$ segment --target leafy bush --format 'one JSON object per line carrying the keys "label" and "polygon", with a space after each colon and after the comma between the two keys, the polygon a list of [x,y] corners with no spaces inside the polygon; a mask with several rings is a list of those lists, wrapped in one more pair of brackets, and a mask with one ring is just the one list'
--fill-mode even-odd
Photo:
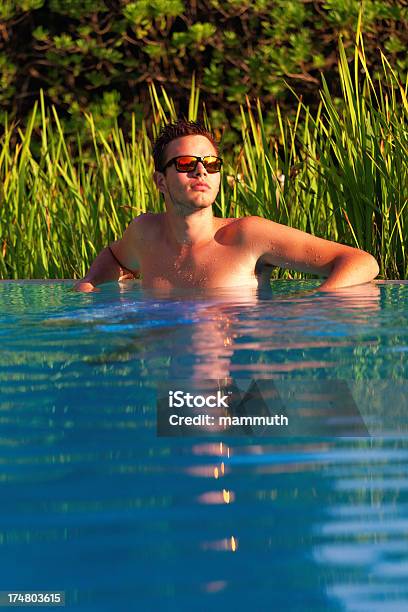
{"label": "leafy bush", "polygon": [[[123,125],[135,110],[139,121],[148,114],[150,102],[148,86],[152,80],[165,86],[180,112],[187,112],[187,97],[193,72],[205,95],[207,110],[215,128],[227,120],[237,127],[236,106],[247,95],[252,99],[260,96],[265,110],[278,103],[286,113],[293,113],[293,99],[285,84],[285,80],[302,95],[305,103],[316,109],[319,102],[320,71],[330,80],[334,98],[340,97],[336,50],[339,34],[343,38],[347,59],[351,60],[356,26],[361,3],[357,0],[320,0],[313,2],[298,0],[209,0],[190,3],[180,0],[4,0],[0,5],[0,103],[3,119],[5,111],[15,117],[24,119],[43,88],[47,100],[56,106],[69,131],[73,132],[81,125],[81,111],[109,108],[109,116],[113,111],[112,100],[116,101],[116,115]],[[366,62],[374,77],[382,73],[378,47],[383,49],[397,72],[404,76],[408,67],[408,9],[405,0],[364,0],[362,25],[366,36]]]}

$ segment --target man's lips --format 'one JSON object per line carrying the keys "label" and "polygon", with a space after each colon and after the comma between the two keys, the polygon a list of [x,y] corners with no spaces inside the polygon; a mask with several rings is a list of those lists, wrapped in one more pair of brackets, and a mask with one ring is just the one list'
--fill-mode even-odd
{"label": "man's lips", "polygon": [[202,191],[210,189],[209,185],[205,183],[194,183],[191,187],[192,190],[195,190]]}

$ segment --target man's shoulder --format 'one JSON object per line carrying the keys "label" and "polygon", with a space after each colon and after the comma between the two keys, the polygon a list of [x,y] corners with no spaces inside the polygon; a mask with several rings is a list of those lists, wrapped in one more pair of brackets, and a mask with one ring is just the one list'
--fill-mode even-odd
{"label": "man's shoulder", "polygon": [[257,217],[249,216],[244,217],[227,217],[218,219],[219,225],[222,229],[222,227],[228,228],[227,229],[232,232],[239,232],[246,228],[244,227],[249,227],[253,221],[251,221]]}
{"label": "man's shoulder", "polygon": [[253,215],[249,215],[249,216],[233,218],[225,218],[225,221],[230,222],[231,226],[237,231],[244,228],[250,227],[261,226],[265,224],[275,223],[260,216]]}
{"label": "man's shoulder", "polygon": [[146,212],[134,217],[129,226],[129,228],[134,234],[139,235],[146,235],[146,232],[150,234],[157,231],[160,226],[163,213],[156,213]]}
{"label": "man's shoulder", "polygon": [[228,218],[227,221],[226,229],[238,239],[243,241],[252,239],[265,231],[270,231],[274,226],[277,230],[280,226],[280,224],[274,222],[258,216],[253,215],[249,216],[236,218]]}
{"label": "man's shoulder", "polygon": [[163,216],[163,213],[144,212],[133,218],[132,223],[143,224],[152,224],[157,223],[159,219]]}

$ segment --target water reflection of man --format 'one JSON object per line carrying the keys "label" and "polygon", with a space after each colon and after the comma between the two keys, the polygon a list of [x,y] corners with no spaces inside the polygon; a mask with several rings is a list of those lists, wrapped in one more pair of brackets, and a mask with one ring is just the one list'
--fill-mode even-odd
{"label": "water reflection of man", "polygon": [[[163,300],[171,306],[171,300],[176,296],[175,312],[185,320],[183,325],[174,324],[135,329],[135,335],[120,351],[124,353],[136,351],[138,361],[142,360],[149,369],[148,374],[153,380],[157,375],[157,364],[154,358],[167,359],[165,370],[159,377],[167,380],[186,379],[200,383],[206,379],[217,380],[243,376],[261,378],[282,375],[288,372],[330,368],[330,372],[335,376],[335,365],[329,355],[331,349],[356,346],[355,332],[359,334],[368,324],[374,333],[379,322],[371,316],[380,310],[380,287],[375,284],[367,283],[363,285],[341,289],[332,294],[323,292],[312,296],[303,295],[297,292],[281,295],[270,288],[261,290],[248,288],[199,292],[191,292],[146,290],[147,298]],[[125,283],[118,286],[125,297],[129,288]],[[375,344],[380,340],[371,338],[366,343]],[[329,329],[333,330],[334,338],[327,337]],[[343,373],[344,361],[339,361],[339,367]],[[324,334],[319,333],[320,324],[324,326]],[[338,334],[339,324],[343,330],[340,338]],[[161,316],[157,310],[154,318]],[[316,354],[316,349],[323,349],[320,353]]]}

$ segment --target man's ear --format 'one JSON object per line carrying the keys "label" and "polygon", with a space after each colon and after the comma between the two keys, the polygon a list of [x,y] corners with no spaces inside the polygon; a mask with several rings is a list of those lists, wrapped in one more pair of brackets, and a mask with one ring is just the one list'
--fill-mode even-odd
{"label": "man's ear", "polygon": [[154,182],[159,190],[163,194],[167,191],[164,173],[157,171],[155,171],[153,177]]}

